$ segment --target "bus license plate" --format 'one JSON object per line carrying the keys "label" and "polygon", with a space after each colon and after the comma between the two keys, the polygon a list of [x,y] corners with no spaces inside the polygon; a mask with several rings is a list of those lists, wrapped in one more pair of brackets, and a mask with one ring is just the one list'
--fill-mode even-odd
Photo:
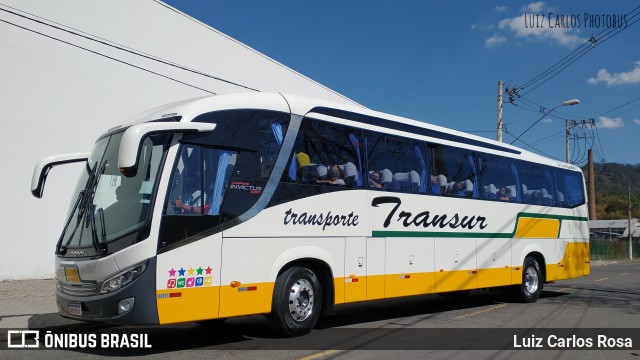
{"label": "bus license plate", "polygon": [[71,315],[81,316],[82,315],[82,311],[81,304],[75,303],[69,303],[68,306],[68,313]]}

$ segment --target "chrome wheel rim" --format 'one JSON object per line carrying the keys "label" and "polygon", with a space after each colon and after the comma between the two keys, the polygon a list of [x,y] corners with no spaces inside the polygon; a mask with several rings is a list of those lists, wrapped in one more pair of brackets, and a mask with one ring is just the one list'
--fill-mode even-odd
{"label": "chrome wheel rim", "polygon": [[535,293],[538,290],[539,284],[538,274],[533,267],[529,267],[526,271],[525,276],[525,288],[528,293],[531,294]]}
{"label": "chrome wheel rim", "polygon": [[314,291],[310,282],[305,279],[299,279],[294,282],[289,291],[289,307],[290,313],[294,320],[299,321],[305,321],[312,313],[314,301]]}

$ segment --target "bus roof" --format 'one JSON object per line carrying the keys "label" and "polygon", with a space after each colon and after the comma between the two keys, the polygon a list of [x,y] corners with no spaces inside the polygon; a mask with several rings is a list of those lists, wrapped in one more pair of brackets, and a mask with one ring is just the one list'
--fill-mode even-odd
{"label": "bus roof", "polygon": [[130,118],[121,125],[110,129],[109,132],[140,123],[171,117],[180,117],[180,122],[188,122],[200,114],[221,110],[238,109],[260,109],[277,111],[301,115],[310,115],[316,118],[354,125],[371,129],[381,128],[392,129],[399,133],[429,138],[444,144],[452,144],[461,143],[480,150],[519,158],[525,160],[580,171],[580,168],[574,165],[551,159],[511,145],[475,135],[421,121],[414,120],[371,110],[366,108],[296,95],[264,92],[254,93],[236,93],[210,96],[188,99],[160,106],[135,115]]}

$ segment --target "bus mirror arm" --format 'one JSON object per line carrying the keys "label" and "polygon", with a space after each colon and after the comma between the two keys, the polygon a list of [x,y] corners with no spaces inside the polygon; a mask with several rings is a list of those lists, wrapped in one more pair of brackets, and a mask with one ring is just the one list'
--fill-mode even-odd
{"label": "bus mirror arm", "polygon": [[78,162],[83,162],[88,160],[90,153],[73,153],[71,154],[65,154],[50,156],[41,159],[36,165],[33,172],[31,186],[31,192],[34,197],[42,198],[46,179],[49,172],[54,166]]}
{"label": "bus mirror arm", "polygon": [[185,123],[165,122],[152,122],[134,125],[128,128],[123,135],[119,148],[118,165],[119,170],[124,176],[131,177],[136,176],[139,161],[141,145],[146,137],[154,134],[165,133],[196,133],[214,131],[216,124],[209,123],[201,123],[189,122]]}

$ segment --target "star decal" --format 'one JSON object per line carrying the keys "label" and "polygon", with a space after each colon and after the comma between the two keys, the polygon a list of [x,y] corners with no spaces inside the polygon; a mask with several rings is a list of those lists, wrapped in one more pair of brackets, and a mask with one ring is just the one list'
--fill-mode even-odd
{"label": "star decal", "polygon": [[185,270],[181,267],[179,271],[178,269],[179,276],[183,276],[185,275],[185,271],[187,270]]}
{"label": "star decal", "polygon": [[173,267],[172,266],[171,270],[168,271],[170,276],[171,277],[175,277],[176,271],[176,269],[175,271]]}
{"label": "star decal", "polygon": [[196,268],[197,275],[202,275],[202,273],[204,269],[203,270],[200,266],[197,270]]}
{"label": "star decal", "polygon": [[192,276],[194,272],[194,270],[191,266],[187,271],[190,277],[191,276]]}
{"label": "star decal", "polygon": [[206,271],[206,275],[211,275],[211,273],[212,269],[208,266],[205,270]]}

